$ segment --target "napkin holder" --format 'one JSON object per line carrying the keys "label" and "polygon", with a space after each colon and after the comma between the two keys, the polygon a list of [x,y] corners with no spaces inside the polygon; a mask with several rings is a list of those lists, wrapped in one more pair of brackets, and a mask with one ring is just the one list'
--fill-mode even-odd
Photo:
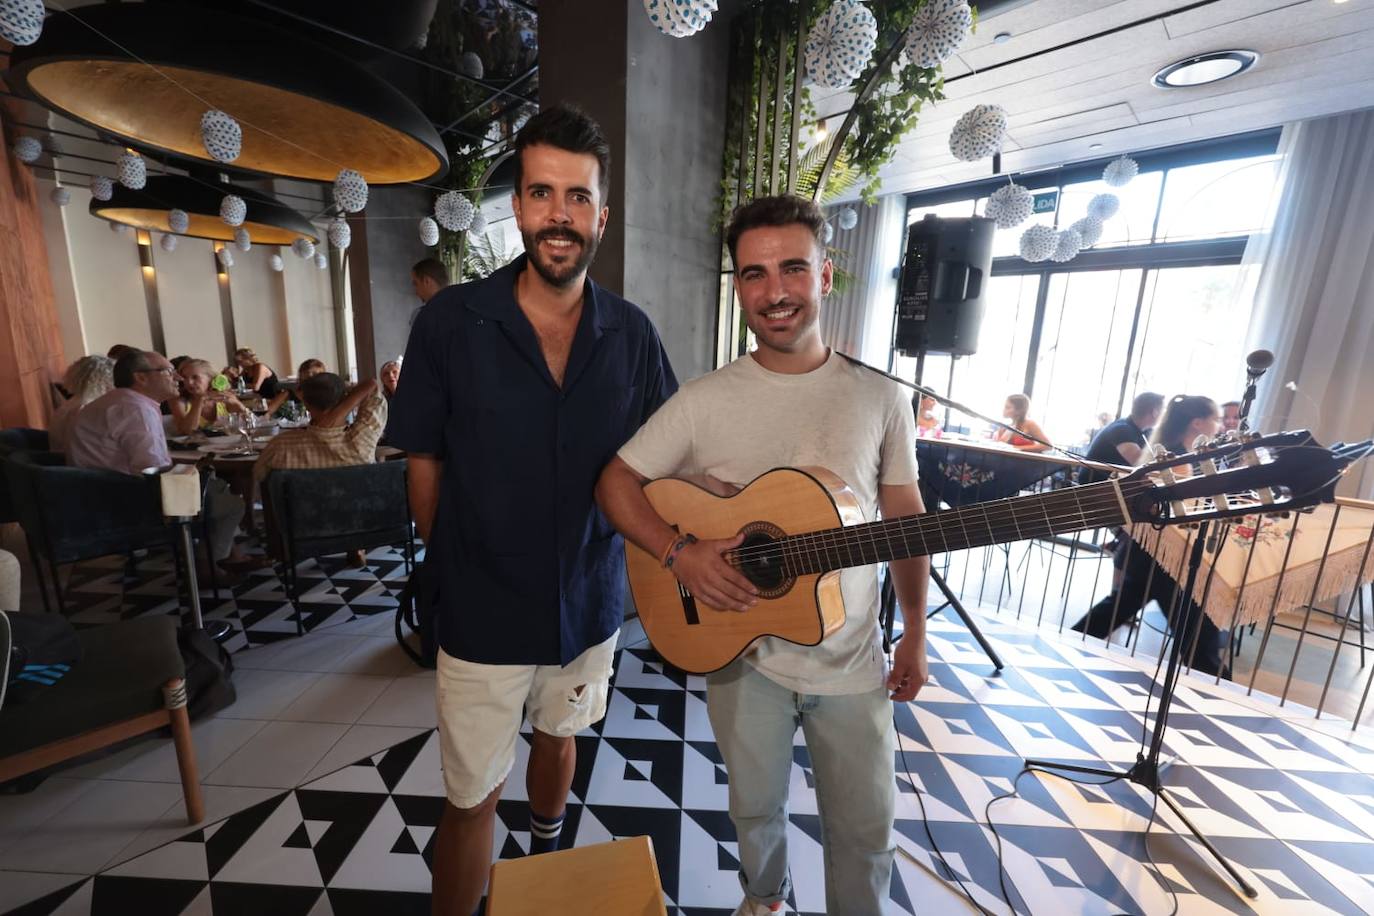
{"label": "napkin holder", "polygon": [[202,508],[202,491],[200,474],[194,465],[178,465],[159,475],[163,516],[187,518],[199,515]]}

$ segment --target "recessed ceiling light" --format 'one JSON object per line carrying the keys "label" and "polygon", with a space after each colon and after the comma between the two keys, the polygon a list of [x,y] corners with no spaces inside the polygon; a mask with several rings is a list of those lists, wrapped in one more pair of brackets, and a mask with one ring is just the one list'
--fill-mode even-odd
{"label": "recessed ceiling light", "polygon": [[1215,82],[1235,76],[1253,67],[1259,56],[1257,52],[1250,50],[1226,50],[1206,53],[1175,62],[1161,69],[1154,75],[1152,82],[1156,87],[1168,89],[1192,87]]}
{"label": "recessed ceiling light", "polygon": [[996,34],[993,39],[994,43],[1003,44],[1010,40],[1013,37],[1011,33],[1003,31]]}
{"label": "recessed ceiling light", "polygon": [[1103,148],[1103,143],[1092,143],[1089,147],[1090,150],[1098,150]]}

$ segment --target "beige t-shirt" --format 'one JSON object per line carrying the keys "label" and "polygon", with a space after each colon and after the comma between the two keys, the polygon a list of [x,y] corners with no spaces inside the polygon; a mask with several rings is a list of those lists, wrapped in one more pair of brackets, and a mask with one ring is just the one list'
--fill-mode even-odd
{"label": "beige t-shirt", "polygon": [[[913,484],[917,478],[914,417],[909,399],[899,385],[832,353],[822,367],[801,375],[770,372],[749,355],[682,386],[619,452],[620,459],[647,478],[707,474],[740,487],[777,467],[821,466],[847,482],[868,521],[877,518],[877,486]],[[849,568],[840,573],[847,618],[842,628],[817,646],[800,646],[772,637],[763,639],[746,659],[774,682],[799,693],[838,695],[865,692],[879,687],[885,674],[878,629],[878,587],[874,567]]]}

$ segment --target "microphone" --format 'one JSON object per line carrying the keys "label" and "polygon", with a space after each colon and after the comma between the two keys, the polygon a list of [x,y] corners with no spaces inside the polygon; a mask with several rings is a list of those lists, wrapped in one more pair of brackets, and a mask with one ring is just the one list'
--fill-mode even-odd
{"label": "microphone", "polygon": [[1258,349],[1248,354],[1246,358],[1247,370],[1247,375],[1250,381],[1258,380],[1274,363],[1274,354],[1268,349]]}

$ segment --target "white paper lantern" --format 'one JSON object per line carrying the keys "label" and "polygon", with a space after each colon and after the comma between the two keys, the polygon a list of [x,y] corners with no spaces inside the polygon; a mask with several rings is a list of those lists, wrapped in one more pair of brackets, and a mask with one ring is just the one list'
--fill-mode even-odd
{"label": "white paper lantern", "polygon": [[1120,201],[1117,195],[1109,193],[1095,195],[1089,203],[1087,211],[1088,215],[1103,221],[1110,219],[1118,213],[1120,206]]}
{"label": "white paper lantern", "polygon": [[966,0],[931,0],[916,13],[908,31],[905,48],[908,60],[913,65],[924,68],[934,68],[940,66],[951,57],[968,36],[973,20],[972,11]]}
{"label": "white paper lantern", "polygon": [[220,209],[220,216],[223,222],[232,227],[241,226],[246,219],[247,211],[246,203],[240,196],[229,194],[222,198]]}
{"label": "white paper lantern", "polygon": [[1034,205],[1034,198],[1029,190],[1014,183],[1010,183],[992,192],[984,215],[995,220],[999,229],[1009,229],[1019,225],[1031,217]]}
{"label": "white paper lantern", "polygon": [[440,225],[451,231],[465,231],[470,228],[475,211],[473,204],[461,191],[449,191],[439,196],[436,201],[434,215]]}
{"label": "white paper lantern", "polygon": [[[16,158],[25,163],[33,163],[41,156],[43,149],[42,144],[36,138],[26,136],[18,138],[13,147]],[[1,4],[5,0],[0,0]]]}
{"label": "white paper lantern", "polygon": [[858,214],[853,208],[847,207],[839,211],[837,219],[839,229],[845,231],[849,231],[855,228],[858,222]]}
{"label": "white paper lantern", "polygon": [[315,266],[319,269],[326,269],[328,266],[328,259],[325,253],[321,251],[317,251],[314,256]]}
{"label": "white paper lantern", "polygon": [[60,186],[55,186],[50,193],[50,200],[59,207],[66,206],[70,201],[71,196],[70,192],[67,188]]}
{"label": "white paper lantern", "polygon": [[333,185],[333,193],[336,206],[349,213],[362,211],[366,205],[368,197],[368,187],[367,183],[359,172],[349,169],[343,169],[338,174]]}
{"label": "white paper lantern", "polygon": [[488,224],[487,219],[483,211],[478,207],[474,213],[469,232],[473,234],[481,234],[485,232]]}
{"label": "white paper lantern", "polygon": [[168,212],[168,225],[172,232],[179,234],[184,234],[189,227],[189,215],[183,210],[175,208]]}
{"label": "white paper lantern", "polygon": [[102,201],[109,201],[113,195],[113,182],[108,177],[102,176],[94,176],[90,182],[90,191],[91,195],[95,200]]}
{"label": "white paper lantern", "polygon": [[351,242],[351,227],[343,218],[337,218],[329,224],[327,235],[330,245],[339,250],[347,249]]}
{"label": "white paper lantern", "polygon": [[16,45],[25,46],[34,44],[40,36],[43,26],[45,9],[42,0],[0,0],[0,37]]}
{"label": "white paper lantern", "polygon": [[996,105],[977,105],[960,118],[950,134],[949,145],[952,154],[961,161],[975,161],[992,155],[1000,150],[1007,128],[1007,117],[1004,109]]}
{"label": "white paper lantern", "polygon": [[1139,167],[1136,161],[1126,156],[1122,156],[1110,162],[1104,169],[1103,179],[1106,184],[1113,187],[1122,187],[1128,184],[1139,172]]}
{"label": "white paper lantern", "polygon": [[117,159],[118,179],[121,185],[133,190],[139,190],[145,187],[147,178],[146,165],[142,157],[135,153],[126,151]]}
{"label": "white paper lantern", "polygon": [[833,239],[835,231],[834,226],[828,221],[823,224],[822,233],[822,241],[824,245],[829,245]]}
{"label": "white paper lantern", "polygon": [[131,228],[126,224],[115,222],[109,222],[108,225],[109,229],[116,234],[126,234]]}
{"label": "white paper lantern", "polygon": [[460,59],[459,68],[460,72],[471,79],[478,80],[482,79],[484,75],[484,65],[479,55],[472,51],[468,51],[463,53]]}
{"label": "white paper lantern", "polygon": [[812,82],[825,88],[840,89],[848,88],[868,65],[877,43],[878,31],[876,19],[868,8],[855,0],[837,0],[819,16],[808,37],[805,52],[806,74]]}
{"label": "white paper lantern", "polygon": [[269,264],[272,270],[276,272],[280,272],[284,270],[284,263],[282,257],[278,254],[272,254],[269,259]]}
{"label": "white paper lantern", "polygon": [[707,2],[700,0],[643,0],[643,5],[652,25],[663,34],[678,38],[689,37],[705,27],[716,8],[714,0]]}
{"label": "white paper lantern", "polygon": [[292,252],[301,259],[308,259],[314,256],[315,250],[314,244],[309,238],[300,237],[293,241],[291,247]]}
{"label": "white paper lantern", "polygon": [[1040,224],[1030,227],[1022,233],[1019,242],[1019,254],[1025,260],[1031,262],[1039,262],[1048,259],[1054,252],[1058,243],[1058,233],[1053,227]]}
{"label": "white paper lantern", "polygon": [[435,220],[429,217],[425,217],[419,220],[418,227],[419,237],[422,244],[427,247],[432,247],[438,244],[439,238],[439,228]]}
{"label": "white paper lantern", "polygon": [[234,260],[232,250],[227,247],[222,247],[216,252],[216,256],[221,266],[227,270],[233,266]]}
{"label": "white paper lantern", "polygon": [[1103,221],[1094,217],[1088,216],[1074,222],[1069,228],[1080,235],[1082,248],[1090,248],[1100,240],[1104,227]]}
{"label": "white paper lantern", "polygon": [[234,239],[236,247],[242,252],[250,252],[252,245],[251,236],[247,229],[239,228],[234,231]]}
{"label": "white paper lantern", "polygon": [[201,122],[201,138],[203,146],[210,157],[219,162],[230,163],[237,159],[241,152],[242,140],[242,130],[238,122],[226,113],[218,110],[209,110],[203,114]]}
{"label": "white paper lantern", "polygon": [[178,237],[174,235],[165,234],[160,237],[160,247],[167,252],[171,252],[175,250],[178,244]]}
{"label": "white paper lantern", "polygon": [[1061,263],[1072,260],[1079,252],[1083,246],[1080,234],[1075,230],[1071,228],[1062,231],[1057,234],[1054,251],[1050,255],[1051,260]]}

